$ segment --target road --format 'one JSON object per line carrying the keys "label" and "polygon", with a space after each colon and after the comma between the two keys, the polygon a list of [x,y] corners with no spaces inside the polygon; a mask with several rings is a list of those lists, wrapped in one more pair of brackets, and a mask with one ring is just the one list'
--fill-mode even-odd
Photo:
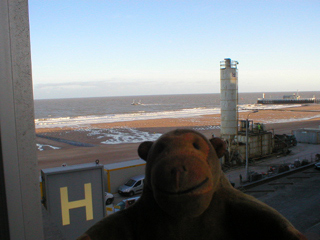
{"label": "road", "polygon": [[[291,148],[291,153],[286,156],[278,156],[261,160],[256,161],[254,164],[250,163],[249,166],[249,171],[254,171],[259,173],[263,172],[267,172],[270,166],[280,164],[288,164],[292,163],[297,159],[301,160],[306,158],[306,159],[314,161],[314,157],[316,153],[320,153],[320,146],[311,144],[298,143],[296,147]],[[228,171],[225,173],[228,178],[231,182],[234,182],[236,187],[240,186],[240,173],[245,181],[246,177],[246,170],[244,166]]]}
{"label": "road", "polygon": [[[267,172],[270,166],[280,164],[289,164],[294,162],[294,160],[299,159],[301,160],[305,158],[309,159],[313,158],[314,162],[314,157],[316,153],[320,153],[320,146],[318,145],[298,143],[296,147],[291,148],[291,152],[289,155],[270,158],[265,159],[256,161],[254,164],[250,163],[249,167],[249,171],[254,171],[259,173],[262,172]],[[239,179],[240,173],[243,177],[244,181],[246,176],[246,171],[245,166],[241,166],[234,169],[230,170],[225,173],[227,177],[231,182],[235,183],[235,187],[240,187],[240,177]],[[116,204],[124,199],[129,198],[127,197],[119,196],[119,194],[115,194],[115,199],[114,203]]]}
{"label": "road", "polygon": [[261,201],[276,209],[278,211],[284,216],[300,231],[307,236],[309,240],[320,240],[320,206],[319,202],[320,196],[320,171],[313,168],[308,169],[303,171],[256,187],[251,189],[250,190],[249,194],[257,198]]}

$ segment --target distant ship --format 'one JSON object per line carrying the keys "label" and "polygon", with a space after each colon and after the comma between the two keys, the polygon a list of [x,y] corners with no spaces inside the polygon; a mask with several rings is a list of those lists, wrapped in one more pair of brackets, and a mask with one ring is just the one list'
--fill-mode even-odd
{"label": "distant ship", "polygon": [[320,99],[316,99],[315,96],[312,98],[300,98],[302,97],[298,94],[295,94],[295,93],[291,95],[284,95],[282,99],[280,98],[271,98],[269,99],[265,98],[265,94],[263,94],[263,98],[258,98],[257,103],[260,104],[296,104],[315,103],[320,103]]}
{"label": "distant ship", "polygon": [[137,103],[134,99],[132,103],[130,104],[132,105],[141,105],[141,101],[140,99]]}

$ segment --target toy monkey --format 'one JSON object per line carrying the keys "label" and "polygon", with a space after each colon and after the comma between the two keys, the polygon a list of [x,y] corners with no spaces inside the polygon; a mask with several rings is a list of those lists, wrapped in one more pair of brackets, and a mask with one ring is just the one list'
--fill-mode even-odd
{"label": "toy monkey", "polygon": [[197,239],[202,240],[233,240],[237,239],[256,240],[302,240],[306,239],[288,220],[275,210],[251,196],[245,194],[233,188],[221,169],[219,158],[223,156],[226,150],[226,145],[220,138],[213,138],[208,140],[200,133],[190,130],[181,129],[166,133],[153,143],[149,141],[141,143],[138,149],[138,153],[141,158],[147,160],[144,191],[137,203],[127,209],[108,216],[89,229],[79,240],[192,240]]}

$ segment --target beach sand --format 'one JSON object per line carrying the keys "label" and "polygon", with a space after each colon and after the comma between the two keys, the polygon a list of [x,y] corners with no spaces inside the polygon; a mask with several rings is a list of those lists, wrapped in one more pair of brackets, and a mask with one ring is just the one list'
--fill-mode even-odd
{"label": "beach sand", "polygon": [[[140,158],[137,156],[137,149],[140,143],[145,140],[155,140],[163,133],[178,128],[187,128],[197,130],[209,138],[213,135],[220,136],[220,114],[214,115],[208,115],[184,118],[171,118],[133,121],[98,124],[73,128],[40,128],[36,129],[36,133],[44,136],[69,140],[94,145],[93,147],[81,147],[40,137],[36,137],[37,144],[41,144],[42,151],[38,150],[38,168],[41,169],[61,166],[64,163],[70,165],[93,162],[97,159],[103,164],[126,161]],[[264,123],[267,130],[271,130],[278,134],[290,134],[292,130],[302,128],[319,128],[320,122],[320,104],[275,110],[260,110],[256,113],[251,113],[249,118],[255,122]],[[245,120],[251,111],[239,113],[239,120]],[[51,147],[57,147],[60,149],[54,149]]]}

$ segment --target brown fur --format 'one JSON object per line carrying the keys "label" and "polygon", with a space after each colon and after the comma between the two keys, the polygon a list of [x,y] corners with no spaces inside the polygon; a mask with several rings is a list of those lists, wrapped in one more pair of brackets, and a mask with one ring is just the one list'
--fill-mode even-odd
{"label": "brown fur", "polygon": [[165,134],[155,142],[145,142],[140,145],[138,152],[141,158],[147,161],[145,185],[144,191],[139,201],[128,209],[111,215],[105,218],[88,230],[81,240],[125,240],[171,240],[212,239],[218,240],[239,239],[291,240],[306,239],[278,212],[260,201],[233,188],[221,170],[219,159],[224,153],[226,149],[225,143],[220,138],[215,138],[208,141],[204,136],[197,132],[189,130],[177,130]]}

